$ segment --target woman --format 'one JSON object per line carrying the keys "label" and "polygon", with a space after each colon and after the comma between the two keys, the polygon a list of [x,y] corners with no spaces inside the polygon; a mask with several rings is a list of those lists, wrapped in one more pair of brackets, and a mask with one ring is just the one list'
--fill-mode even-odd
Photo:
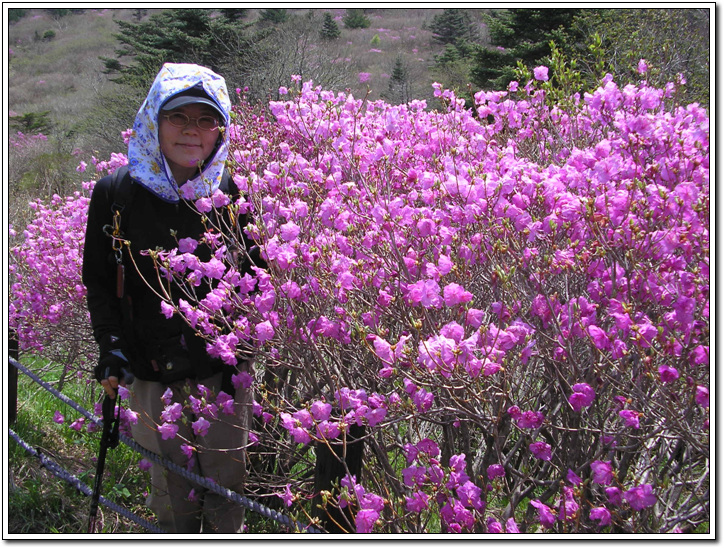
{"label": "woman", "polygon": [[[164,64],[137,114],[129,144],[130,193],[121,200],[120,223],[116,225],[130,245],[120,247],[109,234],[117,204],[121,177],[108,176],[98,181],[92,193],[85,241],[83,273],[94,336],[101,350],[95,375],[111,398],[115,396],[123,368],[130,368],[137,379],[130,386],[130,406],[138,415],[138,422],[132,425],[133,436],[142,446],[232,490],[241,492],[245,475],[244,454],[250,422],[251,402],[250,391],[231,382],[232,376],[240,370],[251,371],[249,361],[233,368],[207,355],[204,343],[177,314],[167,319],[161,311],[160,284],[153,261],[143,250],[174,249],[182,238],[198,239],[206,230],[201,217],[192,207],[194,201],[219,189],[228,193],[229,175],[223,171],[227,153],[230,102],[224,79],[207,68],[188,64]],[[204,490],[155,464],[151,470],[152,486],[147,502],[163,528],[170,533],[218,532],[242,532],[244,509],[226,499]],[[206,416],[197,407],[185,405],[191,397],[217,397],[221,390],[234,397],[233,411]],[[210,251],[200,244],[195,252],[201,261],[209,261]],[[192,425],[202,417],[211,424],[203,429]],[[180,290],[171,288],[172,297],[178,303]],[[183,407],[184,419],[177,417]],[[203,285],[198,290],[203,297]]]}

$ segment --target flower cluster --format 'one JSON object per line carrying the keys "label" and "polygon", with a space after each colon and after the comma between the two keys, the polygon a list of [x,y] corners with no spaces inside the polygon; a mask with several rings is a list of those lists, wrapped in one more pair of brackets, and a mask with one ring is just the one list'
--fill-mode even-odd
{"label": "flower cluster", "polygon": [[[675,84],[657,90],[644,83],[619,87],[607,76],[597,90],[556,106],[546,101],[547,67],[537,67],[530,82],[475,94],[473,110],[451,91],[434,86],[443,108],[431,110],[423,100],[395,106],[327,91],[294,77],[282,100],[268,104],[272,118],[241,103],[232,124],[230,166],[242,196],[232,203],[217,195],[195,203],[201,213],[216,207],[250,218],[244,235],[230,227],[213,227],[200,242],[184,241],[158,258],[163,274],[186,289],[187,300],[163,303],[164,315],[181,314],[205,341],[210,353],[233,365],[254,348],[259,374],[254,380],[259,445],[275,444],[268,470],[303,465],[312,444],[341,439],[352,425],[364,427],[365,467],[361,475],[345,478],[334,504],[354,508],[357,531],[426,532],[436,524],[445,532],[511,532],[545,530],[572,532],[666,532],[679,529],[684,515],[694,526],[707,522],[709,367],[709,117],[699,105],[671,106]],[[255,242],[269,267],[241,275],[243,238]],[[285,476],[261,478],[287,501],[303,504],[309,496],[288,496],[290,480]],[[171,435],[177,409],[167,409],[158,424]],[[202,245],[211,247],[212,259],[201,263],[193,252]],[[196,301],[194,288],[207,281],[214,289]],[[294,479],[294,491],[312,489],[308,482]]]}

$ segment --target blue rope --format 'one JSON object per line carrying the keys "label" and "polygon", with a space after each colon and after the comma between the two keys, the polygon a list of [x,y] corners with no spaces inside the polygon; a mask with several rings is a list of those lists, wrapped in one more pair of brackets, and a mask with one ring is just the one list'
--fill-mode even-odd
{"label": "blue rope", "polygon": [[[78,478],[65,470],[58,464],[44,454],[36,450],[27,443],[15,432],[9,428],[9,435],[27,452],[40,460],[42,466],[56,476],[64,480],[86,496],[92,496],[92,489]],[[154,524],[136,515],[106,498],[101,495],[99,499],[100,503],[137,524],[142,526],[152,532],[162,534],[167,532]]]}
{"label": "blue rope", "polygon": [[[189,480],[196,484],[230,500],[235,503],[261,515],[300,532],[315,533],[322,533],[324,532],[312,526],[293,520],[287,516],[280,513],[257,502],[219,485],[208,479],[197,475],[174,463],[144,448],[127,436],[120,434],[119,439],[127,446],[153,462],[160,465]],[[102,427],[102,420],[95,416],[78,404],[52,387],[14,359],[10,358],[9,363],[62,401],[97,425]]]}

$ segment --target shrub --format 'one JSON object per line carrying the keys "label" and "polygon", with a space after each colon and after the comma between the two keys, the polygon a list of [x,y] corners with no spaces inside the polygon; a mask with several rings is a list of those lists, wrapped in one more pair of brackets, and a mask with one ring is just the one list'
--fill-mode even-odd
{"label": "shrub", "polygon": [[[608,75],[595,91],[561,105],[546,102],[547,67],[536,67],[528,84],[512,83],[507,91],[476,93],[474,113],[450,90],[434,89],[445,108],[430,112],[422,101],[396,106],[326,91],[307,82],[287,100],[270,102],[274,123],[243,104],[237,107],[231,134],[233,179],[245,195],[232,205],[219,195],[195,203],[201,213],[218,206],[253,215],[246,232],[259,243],[269,268],[243,278],[238,272],[239,235],[229,227],[213,227],[199,245],[211,245],[215,258],[201,264],[188,253],[195,242],[156,255],[165,277],[184,287],[188,300],[162,305],[164,314],[180,314],[206,339],[209,352],[234,365],[252,345],[257,353],[257,377],[240,375],[235,382],[253,383],[258,397],[249,483],[250,493],[275,494],[299,517],[309,514],[314,444],[342,443],[353,425],[364,429],[365,467],[360,477],[343,477],[338,490],[321,497],[327,507],[351,507],[354,519],[343,527],[360,532],[483,532],[652,533],[705,530],[709,521],[709,119],[699,105],[671,106],[675,84],[656,90],[645,83],[618,87]],[[194,300],[195,287],[208,282],[214,289],[201,301]]]}
{"label": "shrub", "polygon": [[[252,211],[256,222],[248,231],[261,245],[270,268],[253,279],[239,277],[232,262],[226,271],[189,261],[183,253],[161,254],[160,264],[189,294],[205,274],[221,281],[205,300],[166,305],[166,313],[182,313],[207,341],[210,351],[232,364],[249,344],[255,345],[263,372],[259,377],[260,413],[270,421],[258,431],[262,447],[273,448],[276,468],[264,484],[305,494],[304,474],[290,471],[306,461],[310,444],[335,441],[354,424],[366,428],[367,463],[361,478],[347,478],[328,505],[353,505],[356,517],[349,530],[399,532],[460,531],[665,532],[708,523],[708,483],[709,239],[708,117],[697,105],[667,110],[663,99],[674,92],[633,85],[620,89],[608,77],[572,111],[548,106],[536,82],[548,79],[541,66],[530,83],[514,92],[479,92],[475,98],[480,124],[450,91],[436,91],[450,106],[441,113],[428,113],[420,102],[394,107],[380,101],[370,105],[305,84],[292,101],[270,103],[278,124],[265,139],[249,140],[242,130],[234,134],[237,185],[249,194],[236,207]],[[240,242],[213,240],[218,257]]]}

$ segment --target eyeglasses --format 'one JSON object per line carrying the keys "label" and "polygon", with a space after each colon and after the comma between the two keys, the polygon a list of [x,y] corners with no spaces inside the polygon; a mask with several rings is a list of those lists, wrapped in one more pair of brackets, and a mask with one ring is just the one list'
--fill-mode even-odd
{"label": "eyeglasses", "polygon": [[176,113],[162,115],[168,120],[168,122],[175,127],[184,128],[193,120],[199,129],[207,131],[211,131],[217,129],[219,126],[219,120],[213,116],[207,115],[196,118],[191,118],[185,114],[180,112],[174,112]]}

